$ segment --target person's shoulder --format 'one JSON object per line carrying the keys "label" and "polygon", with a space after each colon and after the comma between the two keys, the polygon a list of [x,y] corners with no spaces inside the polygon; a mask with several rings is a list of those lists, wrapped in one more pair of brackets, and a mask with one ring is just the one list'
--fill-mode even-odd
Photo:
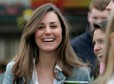
{"label": "person's shoulder", "polygon": [[89,32],[86,32],[77,37],[77,39],[85,40],[86,39],[90,36]]}
{"label": "person's shoulder", "polygon": [[8,63],[7,66],[11,66],[15,64],[15,61],[12,61]]}
{"label": "person's shoulder", "polygon": [[90,81],[90,71],[88,67],[84,66],[79,66],[81,67],[77,67],[73,68],[73,73],[71,74],[74,74],[76,76],[78,80],[83,81]]}
{"label": "person's shoulder", "polygon": [[75,81],[90,81],[90,77],[89,70],[87,67],[74,67],[72,71],[72,72],[71,76],[66,78],[66,80]]}
{"label": "person's shoulder", "polygon": [[16,62],[12,61],[7,64],[7,68],[10,68],[8,67],[12,68],[15,63]]}
{"label": "person's shoulder", "polygon": [[88,32],[86,32],[82,34],[78,36],[76,36],[73,40],[72,38],[71,43],[78,42],[80,43],[81,42],[84,40],[88,40],[85,38],[88,38],[88,34],[89,36]]}
{"label": "person's shoulder", "polygon": [[10,61],[7,65],[6,69],[6,73],[7,71],[10,72],[12,71],[12,68],[15,63],[13,60],[11,63]]}
{"label": "person's shoulder", "polygon": [[84,66],[79,66],[81,67],[74,67],[73,70],[74,72],[79,73],[84,73],[89,74],[90,73],[90,69],[88,67]]}

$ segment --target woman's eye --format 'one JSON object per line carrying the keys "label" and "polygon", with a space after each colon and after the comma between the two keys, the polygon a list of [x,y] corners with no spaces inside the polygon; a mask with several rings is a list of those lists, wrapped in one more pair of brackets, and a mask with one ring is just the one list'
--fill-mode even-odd
{"label": "woman's eye", "polygon": [[99,43],[102,44],[105,42],[103,40],[99,40]]}
{"label": "woman's eye", "polygon": [[43,29],[44,27],[45,26],[41,26],[37,29]]}
{"label": "woman's eye", "polygon": [[99,18],[97,17],[92,17],[96,20]]}
{"label": "woman's eye", "polygon": [[56,25],[53,25],[50,27],[54,29],[58,27]]}

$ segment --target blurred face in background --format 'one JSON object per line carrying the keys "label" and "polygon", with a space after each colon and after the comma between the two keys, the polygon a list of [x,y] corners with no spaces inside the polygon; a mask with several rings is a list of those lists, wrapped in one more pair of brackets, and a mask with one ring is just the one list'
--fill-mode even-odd
{"label": "blurred face in background", "polygon": [[104,60],[103,56],[104,57],[105,43],[105,32],[104,31],[100,29],[96,29],[93,34],[93,40],[94,48],[94,52],[97,57],[99,61],[99,62],[103,62]]}
{"label": "blurred face in background", "polygon": [[109,4],[106,8],[109,12],[113,9],[111,8],[114,8],[114,0],[111,0]]}
{"label": "blurred face in background", "polygon": [[94,30],[93,24],[96,23],[98,23],[102,21],[103,20],[107,19],[108,15],[109,15],[108,10],[106,10],[102,11],[95,8],[92,8],[90,12],[88,14],[88,20],[90,24],[91,30],[91,31]]}

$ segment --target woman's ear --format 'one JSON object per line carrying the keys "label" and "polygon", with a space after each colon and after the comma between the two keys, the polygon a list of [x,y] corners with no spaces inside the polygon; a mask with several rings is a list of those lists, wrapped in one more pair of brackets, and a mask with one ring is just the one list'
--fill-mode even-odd
{"label": "woman's ear", "polygon": [[111,32],[109,39],[111,43],[114,39],[114,32],[112,34]]}

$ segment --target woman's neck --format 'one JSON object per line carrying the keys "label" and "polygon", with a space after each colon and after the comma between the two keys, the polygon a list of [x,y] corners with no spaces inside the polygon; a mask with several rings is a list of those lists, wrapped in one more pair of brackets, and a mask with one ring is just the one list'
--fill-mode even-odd
{"label": "woman's neck", "polygon": [[52,53],[42,53],[40,54],[39,52],[39,60],[37,66],[38,67],[42,68],[43,69],[53,69],[55,65],[56,61],[56,55]]}
{"label": "woman's neck", "polygon": [[[39,84],[53,84],[53,81],[55,77],[54,78],[53,72],[56,61],[55,59],[55,55],[53,54],[46,53],[48,54],[44,53],[41,53],[43,54],[39,53],[39,60],[37,65],[36,68],[38,79],[37,77]],[[44,82],[44,80],[45,80],[45,81]]]}

